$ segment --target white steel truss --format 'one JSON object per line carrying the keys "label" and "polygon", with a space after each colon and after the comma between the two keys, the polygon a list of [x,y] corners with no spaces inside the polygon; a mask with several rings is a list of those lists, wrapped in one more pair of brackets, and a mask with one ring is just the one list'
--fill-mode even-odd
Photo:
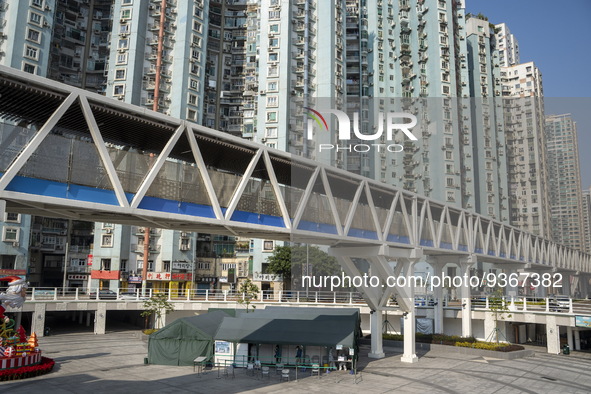
{"label": "white steel truss", "polygon": [[[424,255],[476,256],[481,261],[537,265],[572,271],[591,272],[591,256],[470,211],[436,201],[366,178],[188,122],[126,104],[59,83],[0,66],[0,88],[23,95],[47,95],[55,103],[44,122],[39,122],[34,137],[21,146],[8,164],[0,168],[0,199],[6,200],[6,209],[26,213],[61,215],[84,220],[157,225],[163,228],[269,238],[328,245],[381,246],[411,250],[421,249]],[[31,180],[35,169],[29,162],[48,142],[49,136],[80,141],[96,150],[97,165],[107,181],[84,191],[103,190],[112,194],[115,202],[90,201],[78,198],[71,192],[71,186],[80,186],[69,177],[51,181],[66,185],[68,194],[60,196],[18,189],[16,180]],[[125,145],[130,131],[112,126],[123,118],[139,141],[145,127],[150,138],[155,138],[161,147],[153,156],[139,180],[131,182],[129,173],[121,170],[118,155],[125,156],[128,151],[145,149],[132,143]],[[188,173],[200,182],[193,192],[168,200],[151,191],[158,187],[172,195],[177,189],[165,187],[170,173]],[[0,119],[28,121],[32,110],[25,105],[3,105],[6,95],[0,95]],[[210,216],[183,212],[187,196],[212,212]],[[144,205],[148,198],[179,205],[179,212],[148,208]],[[236,158],[236,151],[245,159],[243,169],[228,169]],[[174,185],[191,186],[191,182],[174,178]],[[178,153],[180,140],[186,141],[187,151]],[[260,190],[266,187],[270,197],[263,201]],[[294,183],[295,174],[304,174],[306,178]],[[317,208],[319,218],[310,213],[312,206]],[[249,212],[240,206],[256,207]],[[286,175],[286,168],[297,169]],[[276,208],[265,208],[263,202]]]}

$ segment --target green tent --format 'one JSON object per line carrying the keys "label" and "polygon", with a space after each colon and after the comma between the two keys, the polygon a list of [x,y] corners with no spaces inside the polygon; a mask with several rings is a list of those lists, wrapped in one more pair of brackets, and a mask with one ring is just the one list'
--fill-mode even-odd
{"label": "green tent", "polygon": [[213,338],[224,317],[228,317],[227,313],[220,311],[216,311],[205,314],[191,317],[178,319],[156,332],[149,336],[148,349],[148,362],[152,364],[182,366],[188,366],[193,365],[193,360],[198,357],[203,356],[208,360],[212,358],[213,354]]}

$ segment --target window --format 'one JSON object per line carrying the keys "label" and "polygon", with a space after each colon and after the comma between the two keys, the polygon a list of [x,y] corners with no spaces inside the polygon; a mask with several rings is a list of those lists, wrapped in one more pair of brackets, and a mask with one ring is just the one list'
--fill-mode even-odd
{"label": "window", "polygon": [[278,60],[278,54],[276,53],[269,53],[269,60],[270,62],[274,62]]}
{"label": "window", "polygon": [[269,11],[269,19],[280,19],[280,11],[279,11],[273,10],[275,11]]}
{"label": "window", "polygon": [[122,4],[125,5],[131,5],[133,2],[133,0],[122,0]]}
{"label": "window", "polygon": [[197,116],[197,112],[195,110],[189,109],[187,111],[187,119],[195,121]]}
{"label": "window", "polygon": [[124,39],[120,39],[118,43],[118,49],[124,49],[128,48],[129,42],[130,41],[126,38]]}
{"label": "window", "polygon": [[189,94],[188,96],[188,100],[189,104],[196,106],[197,104],[197,96],[193,94]]}
{"label": "window", "polygon": [[31,74],[35,74],[36,70],[36,65],[31,64],[27,63],[23,63],[23,71],[24,71]]}
{"label": "window", "polygon": [[201,47],[201,38],[199,36],[195,35],[193,35],[192,38],[192,42],[193,46],[200,47]]}
{"label": "window", "polygon": [[200,270],[209,270],[210,268],[210,263],[208,262],[198,262],[197,265],[197,269]]}
{"label": "window", "polygon": [[111,269],[111,259],[101,259],[100,270],[110,271]]}
{"label": "window", "polygon": [[121,19],[123,20],[127,20],[131,19],[131,14],[132,10],[131,8],[121,9]]}
{"label": "window", "polygon": [[115,69],[115,80],[124,80],[126,76],[126,69],[122,68],[118,69]]}
{"label": "window", "polygon": [[277,107],[278,105],[278,96],[268,96],[267,99],[267,106],[270,107]]}
{"label": "window", "polygon": [[38,59],[38,48],[33,47],[29,46],[26,46],[25,49],[25,57],[30,58],[36,60]]}
{"label": "window", "polygon": [[445,85],[442,88],[443,95],[444,94],[449,94],[450,92],[450,87]]}
{"label": "window", "polygon": [[121,260],[120,266],[120,270],[126,272],[127,270],[127,261],[128,260],[125,259]]}
{"label": "window", "polygon": [[18,228],[10,227],[6,227],[4,228],[3,239],[1,239],[5,242],[18,242],[20,233]]}
{"label": "window", "polygon": [[278,89],[278,83],[275,81],[271,82],[269,82],[267,86],[267,90],[270,91],[277,91]]}
{"label": "window", "polygon": [[31,0],[31,5],[39,8],[42,8],[43,4],[43,0]]}
{"label": "window", "polygon": [[193,24],[193,30],[200,33],[202,30],[202,24],[200,22],[196,21],[194,21]]}
{"label": "window", "polygon": [[116,96],[120,96],[125,94],[125,85],[121,84],[117,85],[114,85],[114,87],[113,94]]}
{"label": "window", "polygon": [[277,38],[272,38],[270,39],[269,40],[269,47],[278,47],[279,45],[279,39]]}
{"label": "window", "polygon": [[199,90],[199,81],[191,78],[190,81],[190,86],[189,84],[190,89]]}
{"label": "window", "polygon": [[279,24],[271,24],[269,27],[269,32],[274,33],[278,33],[279,31]]}
{"label": "window", "polygon": [[130,25],[126,24],[120,26],[120,34],[129,34],[130,32]]}
{"label": "window", "polygon": [[40,43],[41,39],[41,32],[37,30],[31,28],[27,28],[27,40],[32,41],[38,43]]}
{"label": "window", "polygon": [[265,240],[263,243],[263,251],[272,251],[274,248],[274,241],[270,240]]}
{"label": "window", "polygon": [[102,234],[101,237],[101,246],[104,247],[112,247],[113,245],[113,238],[112,234]]}
{"label": "window", "polygon": [[119,54],[117,55],[116,64],[127,64],[127,53],[123,53],[125,54]]}
{"label": "window", "polygon": [[267,112],[266,118],[267,120],[267,122],[277,122],[277,112]]}
{"label": "window", "polygon": [[20,214],[16,213],[11,213],[7,212],[6,214],[5,212],[5,222],[20,223],[21,219],[21,218]]}
{"label": "window", "polygon": [[43,16],[40,14],[34,12],[30,12],[29,17],[29,22],[40,26],[42,25]]}
{"label": "window", "polygon": [[267,127],[265,131],[265,137],[270,138],[277,138],[277,128],[275,127]]}

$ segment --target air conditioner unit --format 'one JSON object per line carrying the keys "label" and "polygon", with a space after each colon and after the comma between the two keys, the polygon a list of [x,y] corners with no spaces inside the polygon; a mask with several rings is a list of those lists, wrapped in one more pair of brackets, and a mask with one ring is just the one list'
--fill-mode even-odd
{"label": "air conditioner unit", "polygon": [[106,235],[107,234],[111,234],[112,233],[112,229],[108,228],[106,229],[105,230]]}
{"label": "air conditioner unit", "polygon": [[48,22],[46,21],[44,21],[43,24],[44,27],[49,27],[50,26]]}
{"label": "air conditioner unit", "polygon": [[186,232],[181,232],[181,237],[187,237],[190,235]]}
{"label": "air conditioner unit", "polygon": [[17,241],[13,241],[15,242],[12,242],[12,246],[15,247],[19,247],[20,245],[21,244]]}

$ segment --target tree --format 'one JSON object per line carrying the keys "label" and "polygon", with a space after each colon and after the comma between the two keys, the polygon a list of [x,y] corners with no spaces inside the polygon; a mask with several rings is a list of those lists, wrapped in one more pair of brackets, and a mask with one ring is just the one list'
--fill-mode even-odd
{"label": "tree", "polygon": [[162,322],[162,316],[171,312],[174,311],[174,306],[168,301],[167,296],[163,293],[156,293],[154,296],[144,302],[143,306],[145,310],[139,315],[147,319],[154,314],[155,318],[155,324],[154,328],[158,329],[161,328]]}
{"label": "tree", "polygon": [[290,283],[292,279],[299,279],[303,276],[322,276],[339,275],[341,272],[341,268],[336,259],[315,246],[281,246],[276,248],[273,253],[267,260],[268,263],[267,272],[283,276],[284,285]]}
{"label": "tree", "polygon": [[503,298],[503,289],[498,289],[489,296],[489,309],[493,315],[495,323],[494,330],[488,335],[487,342],[494,337],[497,343],[499,343],[499,337],[500,331],[498,327],[498,321],[507,318],[511,317],[508,306]]}
{"label": "tree", "polygon": [[[241,297],[238,301],[238,303],[246,305],[246,311],[248,314],[249,306],[252,300],[256,300],[258,296],[259,289],[250,279],[246,279],[245,281],[241,283],[239,290]],[[256,307],[254,304],[252,307],[253,311]]]}

